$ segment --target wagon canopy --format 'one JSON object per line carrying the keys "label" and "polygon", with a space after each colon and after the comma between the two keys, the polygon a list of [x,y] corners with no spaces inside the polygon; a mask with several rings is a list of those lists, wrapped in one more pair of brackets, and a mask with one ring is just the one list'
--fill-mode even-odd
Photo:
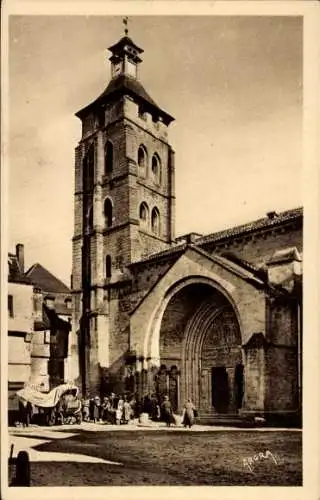
{"label": "wagon canopy", "polygon": [[54,407],[65,393],[72,391],[77,395],[78,393],[78,388],[71,384],[62,384],[53,389],[48,393],[43,393],[31,387],[26,387],[20,390],[16,393],[19,399],[23,402],[29,402],[37,406],[47,408]]}

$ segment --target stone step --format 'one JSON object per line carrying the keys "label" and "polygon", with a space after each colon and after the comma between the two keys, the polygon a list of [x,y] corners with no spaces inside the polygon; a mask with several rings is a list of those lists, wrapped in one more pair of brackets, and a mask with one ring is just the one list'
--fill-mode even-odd
{"label": "stone step", "polygon": [[245,427],[253,424],[250,422],[245,418],[237,414],[215,414],[208,412],[202,413],[199,414],[196,420],[200,424],[228,426],[232,425],[233,426]]}

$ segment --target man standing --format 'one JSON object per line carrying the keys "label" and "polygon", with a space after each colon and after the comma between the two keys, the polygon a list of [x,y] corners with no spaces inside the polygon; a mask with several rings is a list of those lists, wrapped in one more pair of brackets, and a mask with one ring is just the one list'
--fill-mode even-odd
{"label": "man standing", "polygon": [[166,394],[166,396],[164,396],[164,400],[161,406],[163,417],[163,419],[168,427],[170,427],[171,423],[174,421],[172,407],[170,400],[169,402],[169,398]]}

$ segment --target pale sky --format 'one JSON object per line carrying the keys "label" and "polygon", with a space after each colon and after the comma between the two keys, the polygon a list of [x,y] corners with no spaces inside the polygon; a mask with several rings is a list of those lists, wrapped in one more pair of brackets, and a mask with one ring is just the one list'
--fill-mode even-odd
{"label": "pale sky", "polygon": [[[301,181],[302,157],[302,19],[295,17],[193,17],[134,17],[129,20],[129,37],[145,50],[140,68],[140,81],[157,104],[177,119],[169,126],[169,138],[176,152],[176,236],[193,231],[206,234],[260,217],[270,210],[281,211],[302,205]],[[81,122],[73,115],[98,96],[108,84],[110,75],[107,47],[119,40],[123,33],[121,17],[51,16],[21,16],[10,18],[9,47],[10,134],[9,148],[9,250],[13,251],[16,243],[25,244],[26,267],[38,262],[69,284],[71,265],[73,226],[74,150],[80,138]]]}

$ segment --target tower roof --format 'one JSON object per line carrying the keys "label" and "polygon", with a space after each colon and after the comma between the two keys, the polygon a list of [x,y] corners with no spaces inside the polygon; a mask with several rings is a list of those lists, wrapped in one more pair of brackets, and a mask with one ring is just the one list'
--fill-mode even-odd
{"label": "tower roof", "polygon": [[108,50],[113,53],[111,54],[116,54],[127,50],[132,53],[131,50],[133,49],[136,53],[141,54],[145,51],[139,47],[134,43],[130,37],[126,36],[124,36],[115,44],[109,47]]}
{"label": "tower roof", "polygon": [[[76,116],[82,120],[87,114],[106,103],[125,95],[132,97],[137,103],[142,105],[145,111],[157,116],[162,119],[167,126],[175,119],[158,106],[152,98],[151,98],[137,78],[131,74],[127,74],[123,67],[121,73],[117,75],[113,74],[113,77],[105,89],[99,97],[77,112]],[[145,51],[134,43],[131,38],[127,35],[128,32],[126,28],[125,35],[116,43],[107,49],[112,53],[110,60],[113,66],[120,62],[131,61],[135,66],[141,62],[140,54]],[[127,27],[127,20],[124,20],[124,23]]]}
{"label": "tower roof", "polygon": [[128,95],[140,103],[144,105],[145,109],[158,114],[163,120],[166,125],[169,125],[174,119],[173,117],[159,107],[146,91],[139,81],[124,74],[120,74],[119,76],[111,80],[102,94],[94,101],[87,106],[76,113],[76,117],[82,118],[91,110],[105,102],[111,101],[122,95]]}

